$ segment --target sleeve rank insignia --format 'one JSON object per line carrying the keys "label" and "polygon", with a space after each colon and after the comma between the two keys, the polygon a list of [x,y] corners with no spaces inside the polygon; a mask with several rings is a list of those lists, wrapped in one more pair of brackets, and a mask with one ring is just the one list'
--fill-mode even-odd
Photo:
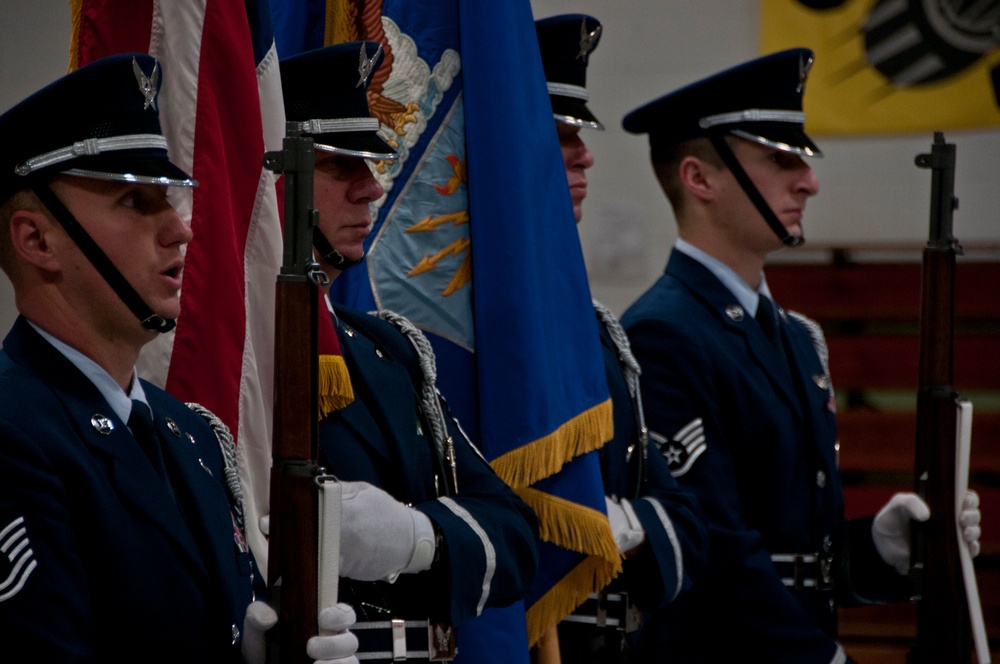
{"label": "sleeve rank insignia", "polygon": [[31,547],[23,517],[18,517],[12,521],[0,530],[0,602],[4,602],[19,593],[38,564]]}
{"label": "sleeve rank insignia", "polygon": [[667,462],[674,477],[679,477],[688,472],[696,460],[707,448],[705,441],[703,422],[701,418],[696,418],[679,429],[672,437],[667,437],[653,431],[649,431],[649,437],[657,446],[661,454]]}

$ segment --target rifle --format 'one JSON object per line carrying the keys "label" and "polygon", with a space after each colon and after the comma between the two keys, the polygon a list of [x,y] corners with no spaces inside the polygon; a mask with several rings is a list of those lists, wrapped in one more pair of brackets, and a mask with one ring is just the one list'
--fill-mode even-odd
{"label": "rifle", "polygon": [[325,276],[313,260],[312,239],[319,215],[313,207],[314,139],[301,136],[296,123],[289,123],[282,150],[264,154],[264,167],[284,175],[284,209],[283,260],[276,287],[275,388],[270,505],[270,522],[268,572],[270,601],[279,614],[277,638],[269,633],[267,661],[271,664],[312,661],[306,656],[306,641],[317,633],[317,562],[319,506],[316,479],[321,473],[318,463],[318,419],[317,286]]}
{"label": "rifle", "polygon": [[917,641],[906,658],[909,664],[940,662],[961,663],[970,661],[970,613],[961,569],[959,543],[956,534],[956,434],[960,396],[953,386],[954,289],[955,259],[961,248],[952,233],[952,214],[958,205],[954,195],[955,145],[945,142],[943,133],[935,132],[931,153],[916,156],[916,166],[932,170],[929,240],[923,252],[919,344],[919,378],[914,479],[916,491],[930,507],[931,517],[925,524],[914,524],[910,575],[918,600]]}

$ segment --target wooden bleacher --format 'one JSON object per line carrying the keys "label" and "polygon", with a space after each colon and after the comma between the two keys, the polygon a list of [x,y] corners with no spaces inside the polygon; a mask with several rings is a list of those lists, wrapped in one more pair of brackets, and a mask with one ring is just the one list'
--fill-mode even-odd
{"label": "wooden bleacher", "polygon": [[[767,268],[767,280],[779,304],[817,320],[824,329],[830,351],[830,371],[837,394],[840,458],[848,517],[872,514],[897,490],[912,490],[918,357],[921,246],[807,246],[785,254]],[[957,259],[955,301],[954,387],[974,405],[970,486],[980,493],[984,518],[981,555],[975,561],[994,661],[1000,661],[1000,244],[965,245],[965,253]],[[841,609],[841,638],[849,654],[860,664],[902,663],[915,635],[916,606],[904,604]]]}

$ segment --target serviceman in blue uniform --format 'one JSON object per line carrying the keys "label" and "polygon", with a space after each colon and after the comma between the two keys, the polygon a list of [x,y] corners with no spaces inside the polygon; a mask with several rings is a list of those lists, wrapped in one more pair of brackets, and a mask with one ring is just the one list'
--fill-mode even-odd
{"label": "serviceman in blue uniform", "polygon": [[[320,424],[321,463],[344,483],[340,597],[358,612],[359,656],[376,661],[392,661],[394,652],[408,651],[407,661],[426,661],[430,655],[451,658],[453,627],[480,614],[485,607],[505,606],[520,598],[535,575],[538,537],[536,515],[494,473],[465,437],[435,388],[434,356],[425,337],[406,320],[391,314],[375,316],[334,305],[330,310],[350,386],[349,404],[328,409]],[[353,42],[307,52],[280,62],[286,116],[315,141],[314,200],[320,219],[314,244],[322,269],[332,280],[362,260],[371,222],[369,205],[384,193],[368,162],[394,159],[395,151],[376,134],[380,123],[369,115],[367,85],[384,57],[381,45],[373,42]]]}
{"label": "serviceman in blue uniform", "polygon": [[[769,253],[802,243],[802,220],[807,200],[818,192],[818,179],[803,158],[821,154],[803,130],[802,97],[813,55],[807,49],[792,49],[754,60],[677,90],[627,114],[622,124],[628,132],[648,134],[654,170],[674,210],[679,235],[664,274],[622,317],[641,369],[644,404],[651,435],[682,486],[694,492],[710,520],[709,569],[693,589],[655,616],[642,638],[644,661],[723,662],[849,662],[836,637],[836,604],[908,599],[909,521],[928,519],[929,509],[915,494],[898,494],[873,518],[845,521],[838,467],[834,398],[822,332],[814,322],[774,304],[762,270]],[[978,552],[978,500],[970,494],[962,520],[972,554]]]}
{"label": "serviceman in blue uniform", "polygon": [[[156,106],[161,63],[142,53],[100,59],[56,81],[0,116],[4,148],[0,156],[0,266],[12,281],[19,315],[0,352],[0,660],[7,662],[263,662],[262,631],[277,619],[270,607],[254,598],[263,585],[243,535],[242,491],[236,478],[235,451],[223,425],[207,411],[190,408],[137,376],[134,366],[142,346],[173,327],[178,314],[184,248],[192,233],[165,197],[169,186],[191,187],[197,183],[169,161]],[[343,632],[311,641],[311,657],[353,663],[354,636]],[[325,611],[322,626],[337,632],[355,619],[348,606]]]}
{"label": "serviceman in blue uniform", "polygon": [[[639,381],[640,371],[621,326],[609,310],[595,301],[608,385],[613,404],[614,436],[599,452],[609,518],[624,561],[623,574],[601,593],[594,595],[558,625],[559,645],[562,661],[578,664],[636,662],[629,635],[639,626],[639,611],[657,611],[689,588],[704,568],[708,538],[700,510],[692,496],[679,488],[661,454],[648,454],[648,438],[642,409]],[[590,54],[598,46],[603,25],[592,16],[569,14],[536,20],[536,31],[576,220],[581,221],[587,189],[586,171],[595,163],[580,131],[604,128],[587,106],[586,73]]]}

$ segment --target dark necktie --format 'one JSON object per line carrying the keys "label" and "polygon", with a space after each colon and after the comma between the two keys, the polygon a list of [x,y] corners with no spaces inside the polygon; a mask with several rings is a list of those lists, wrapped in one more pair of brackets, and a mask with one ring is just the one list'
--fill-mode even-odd
{"label": "dark necktie", "polygon": [[140,400],[131,400],[132,408],[129,416],[128,427],[154,469],[164,482],[172,499],[176,502],[165,464],[160,439],[156,432],[150,408]]}
{"label": "dark necktie", "polygon": [[784,366],[788,367],[788,361],[785,352],[778,323],[776,312],[772,301],[767,297],[763,295],[759,295],[759,302],[755,318],[760,326],[765,335],[770,341],[776,352],[781,359]]}

